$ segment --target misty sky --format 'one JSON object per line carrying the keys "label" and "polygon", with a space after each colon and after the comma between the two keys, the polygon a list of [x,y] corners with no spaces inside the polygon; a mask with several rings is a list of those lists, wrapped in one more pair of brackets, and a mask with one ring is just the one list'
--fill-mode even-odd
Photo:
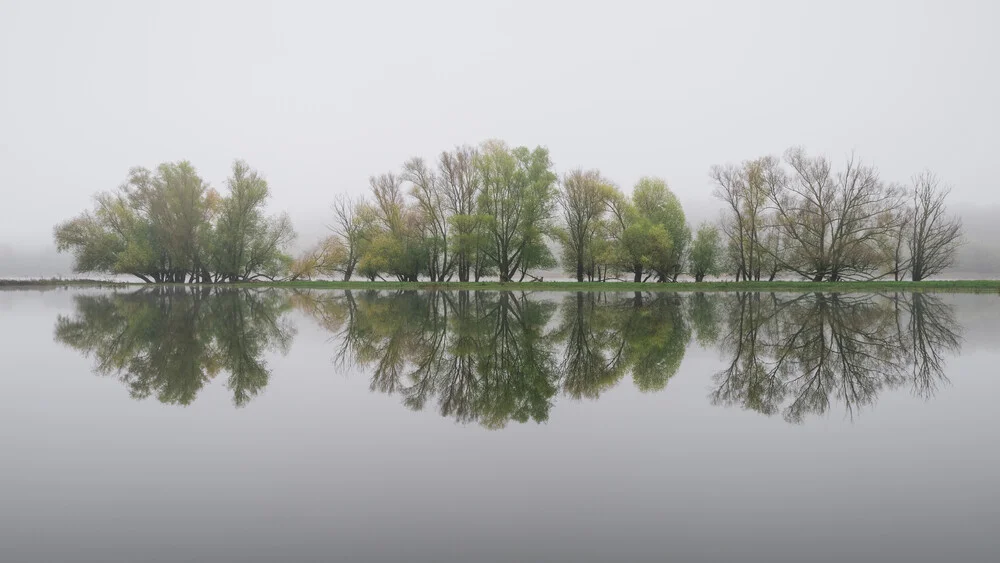
{"label": "misty sky", "polygon": [[369,175],[397,168],[408,156],[434,157],[440,150],[497,136],[513,144],[548,145],[559,173],[578,167],[595,167],[627,189],[642,175],[662,175],[694,216],[715,215],[707,171],[710,165],[775,153],[797,143],[840,160],[852,151],[880,166],[884,178],[902,181],[927,166],[955,185],[954,203],[1000,202],[993,162],[1000,151],[1000,41],[995,29],[1000,13],[996,2],[351,2],[53,2],[0,0],[0,252],[51,246],[52,225],[89,207],[93,193],[117,187],[130,167],[188,158],[208,181],[221,188],[233,158],[243,158],[267,175],[274,193],[270,209],[288,211],[306,244],[320,235],[335,193],[365,193]]}

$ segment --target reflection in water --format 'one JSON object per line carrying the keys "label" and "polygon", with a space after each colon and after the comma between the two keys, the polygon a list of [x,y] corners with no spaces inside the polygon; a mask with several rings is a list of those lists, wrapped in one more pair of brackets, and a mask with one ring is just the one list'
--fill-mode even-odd
{"label": "reflection in water", "polygon": [[390,294],[342,292],[297,293],[295,302],[320,319],[324,326],[337,332],[339,345],[336,361],[342,364],[354,364],[371,373],[371,389],[387,393],[400,393],[409,407],[420,411],[430,400],[436,400],[442,414],[464,422],[476,421],[488,427],[501,427],[508,421],[546,420],[560,379],[553,348],[554,338],[545,330],[556,308],[556,303],[507,292],[402,292]]}
{"label": "reflection in water", "polygon": [[75,318],[59,318],[56,339],[96,357],[96,372],[119,377],[137,399],[155,394],[163,402],[189,404],[208,379],[226,370],[236,406],[244,404],[266,385],[270,375],[262,357],[266,350],[287,351],[294,333],[282,315],[294,305],[332,333],[336,369],[357,368],[369,377],[372,391],[399,395],[406,406],[417,411],[432,405],[444,416],[497,429],[511,422],[546,421],[557,396],[595,399],[628,377],[641,392],[661,391],[678,371],[690,342],[721,351],[724,368],[712,377],[710,399],[715,404],[740,407],[798,422],[841,405],[850,415],[875,401],[880,391],[908,386],[921,397],[931,397],[944,378],[944,359],[961,348],[961,330],[952,308],[937,296],[918,294],[877,295],[732,293],[728,294],[613,293],[530,294],[513,292],[425,291],[387,292],[239,290],[161,288],[152,292],[77,297]]}
{"label": "reflection in water", "polygon": [[836,402],[850,413],[874,402],[879,391],[909,385],[921,396],[930,397],[944,376],[944,355],[957,352],[961,343],[960,327],[950,306],[937,297],[920,294],[899,294],[888,297],[814,293],[793,295],[747,293],[713,294],[572,293],[560,300],[518,293],[452,292],[399,292],[395,294],[306,292],[295,295],[296,303],[338,335],[337,363],[355,365],[371,373],[371,390],[401,394],[407,406],[420,410],[434,397],[442,415],[495,428],[510,421],[545,421],[558,390],[573,398],[596,398],[628,374],[640,391],[660,391],[677,371],[692,336],[700,345],[721,350],[727,367],[713,377],[712,402],[739,406],[770,415],[781,413],[789,422],[801,422],[808,414],[823,414]]}
{"label": "reflection in water", "polygon": [[76,313],[72,318],[59,317],[55,332],[56,340],[95,357],[95,373],[116,377],[128,387],[132,396],[139,399],[155,395],[160,402],[188,405],[207,382],[222,371],[228,374],[227,386],[232,391],[234,404],[241,407],[266,386],[270,375],[262,356],[269,349],[287,351],[295,332],[281,317],[287,309],[287,296],[277,291],[221,290],[206,288],[161,287],[151,290],[125,294],[84,295],[75,297]]}
{"label": "reflection in water", "polygon": [[833,401],[842,404],[851,416],[859,408],[873,403],[880,391],[910,384],[916,393],[929,398],[940,381],[944,380],[943,359],[944,352],[956,352],[961,344],[960,328],[952,310],[937,297],[919,294],[898,294],[890,298],[818,293],[787,295],[741,293],[722,297],[727,316],[725,331],[718,344],[729,361],[726,368],[714,376],[715,389],[711,397],[716,404],[737,405],[770,415],[780,412],[789,422],[801,422],[807,415],[825,413]]}

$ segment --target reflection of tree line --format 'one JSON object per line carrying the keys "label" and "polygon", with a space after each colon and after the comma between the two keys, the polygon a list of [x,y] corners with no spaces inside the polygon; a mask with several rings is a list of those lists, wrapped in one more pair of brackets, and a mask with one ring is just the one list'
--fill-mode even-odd
{"label": "reflection of tree line", "polygon": [[888,297],[812,293],[799,295],[787,295],[742,293],[724,297],[725,331],[717,340],[724,357],[729,358],[727,367],[715,375],[712,399],[715,404],[736,405],[770,415],[780,412],[790,422],[801,422],[807,415],[825,413],[834,402],[843,404],[849,413],[874,402],[880,391],[908,385],[920,396],[932,397],[938,383],[945,380],[944,357],[946,353],[959,351],[961,343],[961,329],[951,308],[937,297],[920,294],[898,294]]}
{"label": "reflection of tree line", "polygon": [[134,293],[76,296],[76,315],[57,319],[56,340],[95,357],[95,372],[119,378],[137,399],[155,395],[160,402],[188,405],[207,382],[221,372],[228,374],[227,385],[232,392],[235,405],[242,406],[267,385],[270,373],[262,355],[268,350],[286,351],[296,333],[281,317],[288,308],[286,295],[276,291],[223,290],[210,288],[162,287]]}
{"label": "reflection of tree line", "polygon": [[433,403],[442,415],[495,428],[514,421],[545,421],[557,395],[594,399],[629,376],[640,391],[659,391],[678,370],[690,340],[721,350],[726,367],[714,376],[711,398],[715,404],[736,405],[796,422],[841,403],[850,412],[873,402],[880,391],[908,385],[921,396],[930,396],[944,376],[944,357],[960,349],[960,328],[950,306],[930,295],[859,296],[838,294],[778,294],[573,293],[557,298],[510,292],[412,291],[398,293],[313,291],[297,292],[163,288],[150,292],[77,297],[77,315],[58,320],[56,339],[96,357],[96,372],[119,377],[137,398],[154,395],[163,402],[189,404],[208,379],[225,370],[236,405],[243,405],[267,384],[269,372],[262,358],[266,350],[286,351],[294,334],[282,315],[293,306],[304,311],[335,335],[335,361],[339,367],[356,366],[369,374],[371,390],[401,395],[405,405],[418,411]]}
{"label": "reflection of tree line", "polygon": [[563,304],[514,292],[401,292],[392,294],[345,292],[299,293],[296,302],[338,334],[337,362],[354,364],[371,371],[371,389],[403,395],[406,406],[421,410],[429,400],[436,400],[441,413],[463,422],[475,421],[490,427],[501,427],[508,421],[546,420],[554,398],[560,389],[572,397],[596,397],[630,372],[641,390],[661,389],[678,369],[688,338],[681,308],[682,299],[671,294],[618,296],[614,294],[579,293],[566,297]]}
{"label": "reflection of tree line", "polygon": [[961,348],[961,329],[951,308],[938,297],[920,294],[865,296],[815,293],[792,295],[746,293],[714,294],[574,293],[557,302],[520,293],[432,292],[299,293],[296,302],[338,335],[337,362],[370,370],[372,390],[403,395],[405,404],[417,410],[436,399],[441,415],[498,428],[510,421],[545,420],[558,392],[573,398],[596,398],[628,375],[642,392],[662,389],[677,371],[691,337],[703,346],[720,348],[727,366],[714,376],[711,398],[715,404],[736,405],[770,415],[780,412],[788,421],[797,422],[812,414],[824,414],[835,402],[851,413],[874,402],[880,391],[908,385],[921,396],[930,397],[944,376],[944,356]]}

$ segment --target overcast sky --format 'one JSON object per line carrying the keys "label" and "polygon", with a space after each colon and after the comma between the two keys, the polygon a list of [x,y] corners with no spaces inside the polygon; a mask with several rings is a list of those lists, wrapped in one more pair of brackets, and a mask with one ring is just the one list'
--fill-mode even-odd
{"label": "overcast sky", "polygon": [[627,189],[642,175],[661,175],[696,216],[714,208],[707,171],[710,165],[775,153],[797,143],[840,160],[852,151],[877,164],[886,179],[903,180],[927,166],[955,185],[954,202],[1000,202],[994,163],[1000,151],[1000,43],[998,2],[499,2],[116,2],[0,1],[0,252],[50,246],[52,225],[89,207],[93,193],[117,187],[130,167],[188,158],[214,186],[221,187],[233,158],[243,158],[267,175],[274,193],[270,208],[288,211],[304,239],[319,236],[335,193],[364,193],[369,175],[396,168],[409,156],[434,157],[440,150],[497,136],[513,144],[546,145],[560,173],[576,167],[597,168]]}

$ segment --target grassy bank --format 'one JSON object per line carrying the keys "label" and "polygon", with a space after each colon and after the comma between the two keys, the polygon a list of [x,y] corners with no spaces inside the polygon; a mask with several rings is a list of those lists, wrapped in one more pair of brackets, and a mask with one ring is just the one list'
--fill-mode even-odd
{"label": "grassy bank", "polygon": [[246,285],[318,289],[356,289],[409,290],[423,289],[510,291],[607,291],[626,292],[641,291],[645,292],[774,291],[800,292],[813,291],[838,292],[874,292],[897,291],[926,292],[979,292],[1000,293],[1000,280],[973,280],[969,281],[934,281],[912,282],[879,281],[869,282],[823,282],[785,281],[763,282],[688,282],[666,283],[586,282],[527,282],[502,284],[497,282],[466,283],[456,282],[435,283],[431,282],[352,282],[318,281],[283,282]]}
{"label": "grassy bank", "polygon": [[52,278],[48,279],[0,279],[0,289],[5,288],[45,288],[68,287],[113,287],[131,285],[121,282],[109,281],[103,280],[71,279]]}
{"label": "grassy bank", "polygon": [[[518,283],[476,282],[417,282],[317,281],[271,282],[227,284],[219,287],[269,287],[311,289],[392,290],[472,290],[495,291],[533,291],[698,292],[754,291],[771,292],[806,292],[813,291],[836,292],[877,292],[896,291],[919,292],[955,292],[1000,293],[1000,280],[965,280],[961,281],[925,281],[921,282],[867,281],[829,282],[784,281],[764,282],[688,282],[666,283],[588,282],[524,282]],[[148,287],[152,284],[114,282],[95,280],[78,280],[53,279],[49,280],[0,280],[0,287],[90,287],[113,286]]]}

